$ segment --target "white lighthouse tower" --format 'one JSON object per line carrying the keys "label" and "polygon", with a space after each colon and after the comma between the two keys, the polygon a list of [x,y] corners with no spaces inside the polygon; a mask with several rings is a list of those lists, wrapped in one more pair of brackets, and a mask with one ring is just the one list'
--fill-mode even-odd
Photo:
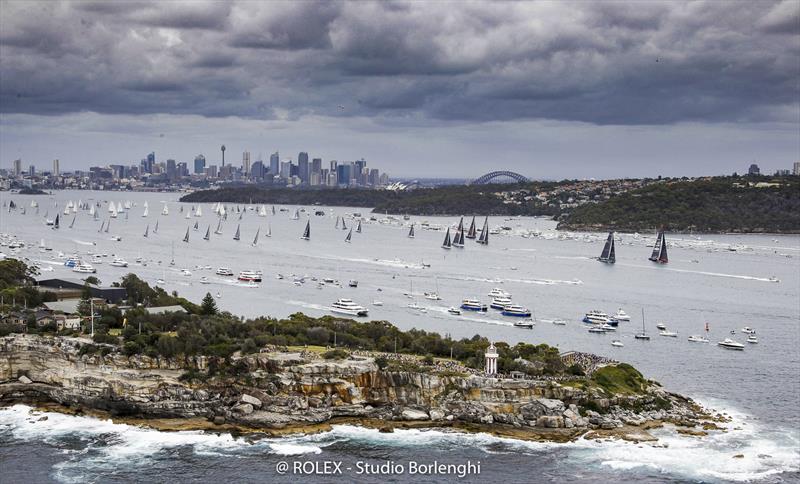
{"label": "white lighthouse tower", "polygon": [[485,373],[488,375],[493,375],[497,373],[497,365],[498,353],[493,343],[490,344],[485,353]]}

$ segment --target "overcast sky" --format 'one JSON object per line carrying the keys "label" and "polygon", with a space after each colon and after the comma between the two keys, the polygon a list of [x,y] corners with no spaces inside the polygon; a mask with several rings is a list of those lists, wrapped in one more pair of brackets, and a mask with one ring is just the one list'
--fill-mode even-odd
{"label": "overcast sky", "polygon": [[279,149],[283,158],[296,160],[299,150],[328,161],[361,159],[396,176],[473,177],[495,169],[509,169],[534,178],[702,175],[745,171],[753,160],[769,173],[800,160],[800,17],[799,1],[591,2],[384,2],[380,3],[292,2],[9,2],[0,0],[0,166],[9,167],[15,158],[50,169],[52,159],[60,158],[62,170],[114,163],[136,163],[152,150],[160,160],[190,161],[200,152],[212,163],[219,163],[219,145],[226,144],[226,161],[241,162],[242,151],[251,151],[253,160]]}

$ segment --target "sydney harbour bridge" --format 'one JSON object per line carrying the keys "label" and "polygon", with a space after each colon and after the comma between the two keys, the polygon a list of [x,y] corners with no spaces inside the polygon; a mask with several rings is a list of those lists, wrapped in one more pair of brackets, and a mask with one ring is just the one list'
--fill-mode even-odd
{"label": "sydney harbour bridge", "polygon": [[480,185],[492,183],[524,183],[530,181],[527,177],[511,171],[494,171],[483,175],[467,183],[470,185]]}

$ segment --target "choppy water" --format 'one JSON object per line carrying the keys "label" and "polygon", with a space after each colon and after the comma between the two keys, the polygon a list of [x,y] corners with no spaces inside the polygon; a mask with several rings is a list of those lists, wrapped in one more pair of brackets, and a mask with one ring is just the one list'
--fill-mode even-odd
{"label": "choppy water", "polygon": [[[167,287],[197,301],[209,290],[223,309],[247,316],[266,314],[282,316],[298,311],[321,316],[337,297],[349,297],[370,308],[370,318],[388,320],[402,328],[416,327],[461,337],[481,334],[497,340],[538,342],[609,356],[632,364],[668,388],[738,415],[730,433],[701,440],[660,433],[666,448],[624,443],[529,444],[491,437],[410,430],[390,434],[344,426],[320,435],[282,439],[235,440],[231,437],[188,433],[167,434],[83,418],[52,415],[40,422],[22,406],[0,411],[0,466],[12,471],[0,474],[0,482],[36,481],[217,480],[230,477],[238,481],[279,480],[273,467],[282,460],[340,460],[346,463],[396,461],[481,462],[481,475],[463,478],[529,482],[533,471],[538,479],[580,481],[639,479],[647,482],[750,480],[782,481],[800,478],[800,382],[800,238],[796,236],[669,235],[670,263],[661,267],[646,260],[654,236],[623,234],[617,245],[617,264],[609,266],[595,261],[605,237],[575,233],[560,241],[551,220],[490,217],[490,226],[510,226],[508,235],[493,235],[487,248],[468,241],[466,249],[441,250],[442,231],[421,230],[420,221],[443,225],[459,222],[455,217],[416,217],[416,239],[407,239],[408,222],[366,223],[350,244],[343,242],[346,232],[335,228],[336,215],[357,212],[369,217],[368,210],[333,208],[326,217],[311,216],[312,240],[298,240],[308,216],[290,220],[295,208],[262,218],[249,211],[242,218],[230,213],[221,235],[202,241],[206,226],[217,227],[210,203],[203,205],[203,217],[185,220],[172,193],[57,192],[53,197],[39,197],[39,217],[29,206],[33,197],[0,194],[26,208],[27,214],[0,212],[0,232],[12,233],[35,245],[19,253],[54,269],[43,276],[75,277],[54,254],[108,253],[96,276],[108,283],[132,270],[152,284],[161,277]],[[514,328],[513,321],[494,312],[451,316],[445,310],[471,295],[489,303],[488,291],[497,286],[513,294],[514,301],[533,309],[538,322],[533,330]],[[58,232],[45,227],[42,216],[72,200],[134,202],[130,214],[113,220],[110,233],[98,233],[99,224],[80,211],[73,229],[67,228],[73,216],[67,216]],[[578,318],[594,307],[612,313],[620,306],[634,318],[613,336],[589,334]],[[263,270],[265,278],[259,288],[244,288],[197,265]],[[756,328],[760,342],[740,352],[725,351],[714,344],[735,329],[740,342],[744,325]],[[686,342],[709,322],[711,346]],[[638,342],[632,336],[640,328],[643,307],[651,342]],[[310,277],[338,279],[344,287],[317,287]],[[656,321],[680,333],[676,339],[657,336]],[[107,265],[114,253],[131,262],[127,270]],[[426,481],[408,473],[385,479],[391,482]],[[428,313],[408,309],[410,291]],[[190,230],[190,243],[180,242],[188,226],[198,220],[200,231]],[[443,301],[427,301],[421,293],[438,289]],[[41,252],[35,247],[43,237],[53,252]],[[162,201],[169,201],[170,216],[160,216]],[[263,234],[256,247],[250,246],[258,226]],[[149,200],[149,218],[141,217],[143,201]],[[554,317],[568,320],[566,327],[549,324]],[[308,277],[303,285],[294,285],[292,275]],[[237,242],[231,239],[239,223],[243,237]],[[522,237],[531,230],[541,231],[542,237]],[[139,256],[149,261],[146,267],[132,262]],[[346,286],[349,279],[360,281],[357,290]],[[611,339],[621,339],[624,348],[611,347]],[[427,476],[428,482],[441,482],[441,476]],[[199,277],[206,276],[213,284],[199,284]],[[122,236],[122,242],[109,241],[111,234]],[[174,247],[175,267],[168,266]],[[149,222],[150,237],[141,237]],[[345,471],[346,480],[360,478]],[[157,219],[160,233],[151,233]],[[272,238],[262,237],[271,226]],[[100,220],[108,217],[104,204]]]}

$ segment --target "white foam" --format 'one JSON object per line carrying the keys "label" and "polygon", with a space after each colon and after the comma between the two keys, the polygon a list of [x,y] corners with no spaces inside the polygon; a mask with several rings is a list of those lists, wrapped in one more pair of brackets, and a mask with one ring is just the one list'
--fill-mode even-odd
{"label": "white foam", "polygon": [[319,454],[323,451],[320,447],[312,445],[303,445],[291,443],[272,443],[268,444],[273,452],[278,455],[290,456],[307,454],[311,453],[315,454]]}

